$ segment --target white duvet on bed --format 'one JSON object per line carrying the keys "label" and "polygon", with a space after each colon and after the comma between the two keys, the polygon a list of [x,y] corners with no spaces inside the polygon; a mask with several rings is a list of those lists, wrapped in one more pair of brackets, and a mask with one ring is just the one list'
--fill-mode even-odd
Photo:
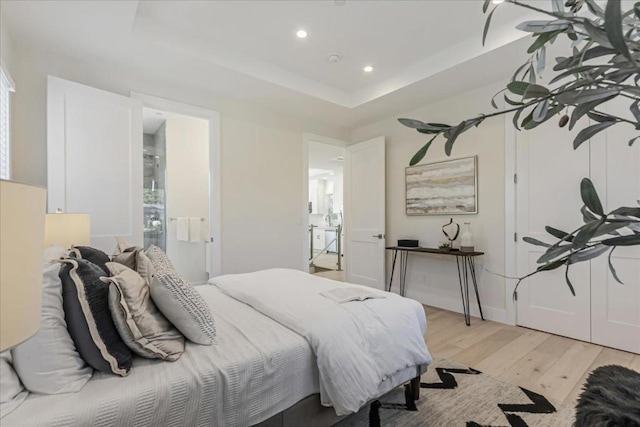
{"label": "white duvet on bed", "polygon": [[323,405],[333,406],[338,416],[355,412],[368,401],[379,396],[379,389],[385,389],[395,374],[411,366],[431,363],[432,359],[424,340],[426,321],[423,307],[420,303],[394,294],[378,291],[384,298],[339,304],[319,294],[343,286],[359,286],[334,281],[294,270],[282,269],[272,269],[247,274],[227,275],[211,279],[211,283],[230,296],[251,306],[265,315],[303,336],[310,344],[316,355],[320,377],[320,389]]}
{"label": "white duvet on bed", "polygon": [[12,413],[0,421],[1,427],[70,426],[133,426],[137,427],[184,426],[232,427],[253,425],[281,412],[305,397],[319,392],[318,379],[315,356],[305,339],[251,308],[225,295],[213,286],[196,287],[209,305],[215,318],[218,335],[218,346],[200,346],[188,342],[185,353],[176,363],[137,358],[129,376],[124,378],[95,372],[93,377],[80,392],[49,396],[32,394]]}

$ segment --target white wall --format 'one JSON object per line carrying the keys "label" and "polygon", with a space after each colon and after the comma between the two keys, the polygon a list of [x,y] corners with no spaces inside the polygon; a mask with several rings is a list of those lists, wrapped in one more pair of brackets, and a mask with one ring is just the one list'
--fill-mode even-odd
{"label": "white wall", "polygon": [[221,113],[222,215],[222,269],[224,273],[247,271],[274,266],[296,268],[302,268],[300,253],[303,229],[302,158],[303,131],[344,138],[344,130],[295,118],[278,116],[271,112],[252,107],[249,102],[224,98],[191,85],[185,76],[160,76],[161,70],[142,70],[130,64],[114,65],[107,62],[85,61],[63,57],[17,45],[13,60],[13,76],[19,89],[15,96],[12,147],[15,179],[46,186],[46,78],[48,74],[124,95],[134,91],[216,110]]}
{"label": "white wall", "polygon": [[177,221],[167,221],[166,252],[178,272],[194,284],[204,284],[209,278],[206,272],[206,261],[205,240],[208,236],[209,224],[209,124],[207,120],[181,116],[171,116],[165,121],[166,139],[166,218],[204,218],[203,222],[198,221],[201,228],[200,242],[177,241]]}
{"label": "white wall", "polygon": [[[386,136],[387,244],[395,244],[400,238],[418,238],[422,246],[434,247],[445,238],[440,227],[449,221],[450,216],[406,216],[405,211],[405,169],[414,153],[427,141],[426,136],[403,126],[397,120],[398,116],[445,123],[457,123],[462,120],[490,110],[489,100],[502,86],[497,83],[471,92],[357,129],[352,134],[351,141],[361,141],[380,135]],[[493,271],[505,273],[505,232],[504,227],[505,213],[505,160],[504,156],[505,132],[504,118],[499,117],[486,121],[479,127],[464,133],[456,142],[451,158],[478,155],[479,214],[451,216],[458,223],[470,222],[477,250],[485,251],[485,255],[477,259],[480,293],[485,317],[506,322],[505,279],[482,270],[486,267]],[[462,312],[462,307],[455,258],[440,256],[410,255],[407,273],[407,295],[425,304]],[[442,139],[432,145],[423,163],[446,159]],[[389,256],[387,271],[389,276],[391,268]],[[396,275],[394,286],[396,291],[399,282]],[[478,312],[472,301],[472,314]]]}

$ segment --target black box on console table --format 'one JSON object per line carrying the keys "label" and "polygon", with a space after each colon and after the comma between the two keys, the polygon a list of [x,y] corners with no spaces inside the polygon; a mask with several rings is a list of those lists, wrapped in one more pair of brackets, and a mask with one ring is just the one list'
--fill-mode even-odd
{"label": "black box on console table", "polygon": [[410,239],[399,239],[398,242],[398,246],[403,247],[419,247],[419,242],[418,240]]}

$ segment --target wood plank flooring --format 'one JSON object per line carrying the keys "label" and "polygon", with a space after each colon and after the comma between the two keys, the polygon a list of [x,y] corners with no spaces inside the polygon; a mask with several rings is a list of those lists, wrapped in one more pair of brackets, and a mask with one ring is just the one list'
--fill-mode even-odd
{"label": "wood plank flooring", "polygon": [[426,342],[435,359],[443,358],[458,363],[470,366],[500,380],[530,389],[544,395],[555,403],[563,403],[574,404],[589,373],[598,367],[610,364],[617,364],[640,371],[640,355],[621,351],[525,328],[472,318],[472,326],[466,326],[462,315],[437,308],[425,306],[428,323]]}

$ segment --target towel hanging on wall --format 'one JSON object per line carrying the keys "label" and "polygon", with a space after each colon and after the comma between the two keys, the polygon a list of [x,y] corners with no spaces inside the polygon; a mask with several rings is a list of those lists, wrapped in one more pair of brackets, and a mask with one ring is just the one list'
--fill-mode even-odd
{"label": "towel hanging on wall", "polygon": [[189,238],[190,236],[190,218],[176,218],[176,239],[179,241],[183,241],[187,242],[191,240]]}
{"label": "towel hanging on wall", "polygon": [[202,242],[202,226],[203,222],[201,218],[189,218],[189,242]]}

